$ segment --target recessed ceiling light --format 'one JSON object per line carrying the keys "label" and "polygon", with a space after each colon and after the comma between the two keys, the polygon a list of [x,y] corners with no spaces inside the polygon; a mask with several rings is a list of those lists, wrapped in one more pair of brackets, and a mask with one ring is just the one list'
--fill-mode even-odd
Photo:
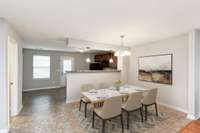
{"label": "recessed ceiling light", "polygon": [[83,53],[85,51],[83,49],[79,49],[79,52]]}

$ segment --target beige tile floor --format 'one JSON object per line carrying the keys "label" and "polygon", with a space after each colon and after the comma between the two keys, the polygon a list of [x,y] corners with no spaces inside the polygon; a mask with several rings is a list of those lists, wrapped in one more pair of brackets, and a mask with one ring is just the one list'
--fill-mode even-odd
{"label": "beige tile floor", "polygon": [[[39,91],[25,92],[23,95],[23,109],[19,115],[11,119],[11,128],[10,132],[13,133],[86,133],[77,122],[78,121],[76,117],[74,116],[73,111],[74,108],[78,108],[78,104],[70,104],[66,105],[65,102],[65,89],[63,88],[57,88],[59,89],[43,90]],[[151,133],[174,133],[178,131],[182,128],[188,123],[190,122],[190,121],[186,119],[186,114],[168,108],[163,106],[159,106],[159,111],[167,113],[170,117],[166,120],[161,122],[152,128],[151,128],[146,132]]]}

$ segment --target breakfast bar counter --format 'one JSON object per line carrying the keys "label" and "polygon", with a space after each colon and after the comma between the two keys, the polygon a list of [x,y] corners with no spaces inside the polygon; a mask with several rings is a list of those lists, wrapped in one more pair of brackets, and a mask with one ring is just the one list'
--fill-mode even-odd
{"label": "breakfast bar counter", "polygon": [[80,71],[76,71],[66,72],[65,78],[66,76],[66,103],[69,103],[74,102],[79,100],[81,96],[80,90],[82,85],[85,84],[92,84],[95,86],[96,86],[100,83],[108,83],[113,84],[115,81],[120,80],[121,75],[121,71],[115,70],[78,70]]}

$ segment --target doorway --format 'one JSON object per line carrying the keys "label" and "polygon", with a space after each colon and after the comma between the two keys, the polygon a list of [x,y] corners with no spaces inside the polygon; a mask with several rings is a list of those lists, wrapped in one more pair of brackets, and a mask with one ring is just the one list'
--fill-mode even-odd
{"label": "doorway", "polygon": [[65,56],[61,56],[60,59],[60,85],[61,87],[65,87],[66,85],[65,79],[65,75],[66,71],[73,71],[74,69],[74,58],[72,57]]}
{"label": "doorway", "polygon": [[7,55],[8,62],[7,60],[8,71],[7,75],[8,75],[8,105],[8,118],[10,124],[10,117],[18,114],[18,45],[16,41],[10,37],[8,37],[8,57]]}

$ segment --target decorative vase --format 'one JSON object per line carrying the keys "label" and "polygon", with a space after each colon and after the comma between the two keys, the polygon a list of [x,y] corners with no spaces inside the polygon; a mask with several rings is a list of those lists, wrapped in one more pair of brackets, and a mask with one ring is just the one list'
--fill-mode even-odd
{"label": "decorative vase", "polygon": [[122,86],[122,81],[119,80],[115,82],[115,87],[117,91],[119,91],[121,86]]}
{"label": "decorative vase", "polygon": [[119,91],[120,90],[120,86],[116,86],[116,90]]}

